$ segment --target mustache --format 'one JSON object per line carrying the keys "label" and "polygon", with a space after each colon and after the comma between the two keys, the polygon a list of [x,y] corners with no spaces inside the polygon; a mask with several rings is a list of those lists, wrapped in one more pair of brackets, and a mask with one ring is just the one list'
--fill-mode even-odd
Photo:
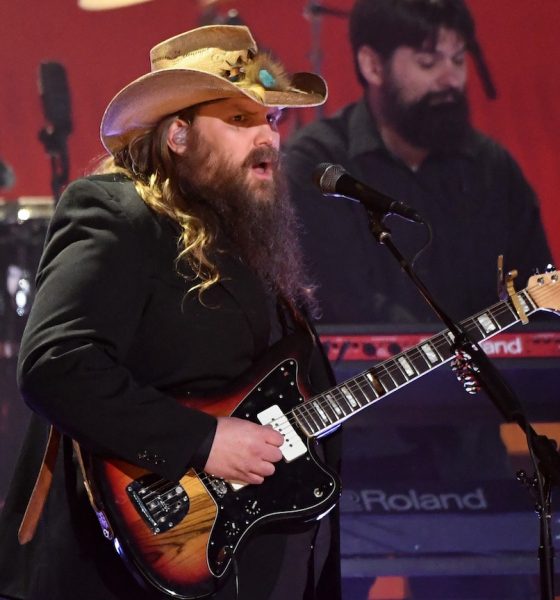
{"label": "mustache", "polygon": [[464,92],[453,88],[448,88],[448,89],[436,92],[429,92],[424,95],[424,97],[417,103],[423,106],[434,106],[447,105],[451,106],[463,104],[466,102],[466,97]]}
{"label": "mustache", "polygon": [[255,148],[248,154],[242,165],[243,168],[249,168],[263,162],[269,162],[273,168],[277,168],[280,161],[280,152],[274,148],[267,146]]}

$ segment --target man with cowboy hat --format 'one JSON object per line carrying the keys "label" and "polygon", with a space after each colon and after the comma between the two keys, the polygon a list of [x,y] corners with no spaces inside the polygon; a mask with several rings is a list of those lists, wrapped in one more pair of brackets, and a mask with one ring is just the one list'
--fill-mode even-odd
{"label": "man with cowboy hat", "polygon": [[[200,474],[198,486],[214,512],[247,486],[256,490],[287,462],[287,436],[253,419],[224,415],[207,399],[195,406],[176,398],[200,397],[237,379],[264,356],[271,345],[295,333],[311,344],[310,389],[325,388],[333,381],[305,316],[314,309],[313,289],[306,279],[296,235],[297,227],[279,165],[278,121],[282,108],[316,106],[326,101],[327,89],[322,78],[305,72],[289,76],[273,59],[260,53],[247,27],[210,26],[183,33],[151,49],[151,71],[125,87],[111,100],[101,123],[101,138],[109,154],[95,175],[73,182],[62,196],[53,217],[39,269],[36,298],[21,345],[18,382],[26,402],[35,412],[0,528],[0,561],[12,567],[0,575],[0,592],[13,598],[66,600],[153,599],[172,595],[245,600],[339,598],[336,521],[332,515],[310,524],[288,519],[264,524],[239,544],[226,542],[219,554],[212,554],[213,537],[209,537],[198,562],[211,571],[210,584],[188,590],[161,583],[161,571],[173,582],[188,572],[195,555],[174,568],[175,539],[168,564],[159,566],[158,549],[139,554],[122,544],[120,548],[135,565],[133,578],[106,539],[115,535],[101,505],[95,504],[102,528],[88,503],[79,466],[89,474],[93,457],[106,466],[118,464],[124,473],[140,471],[151,475],[131,479],[127,498],[134,521],[153,526],[146,545],[158,544],[159,527],[176,527],[170,514],[185,504],[193,515],[199,498],[180,488],[187,472]],[[18,535],[24,546],[14,542],[40,461],[47,422],[60,434],[60,451],[51,450],[43,465],[54,471],[49,495],[41,494],[39,481]],[[259,520],[265,503],[258,499],[243,507],[244,522]],[[336,435],[318,451],[327,464],[337,463]],[[242,522],[235,517],[222,523],[224,540],[235,538]],[[173,482],[168,497],[150,482]],[[157,503],[141,499],[147,488],[157,496]],[[118,521],[118,539],[126,541],[122,521]],[[228,563],[227,576],[219,576],[219,565]]]}

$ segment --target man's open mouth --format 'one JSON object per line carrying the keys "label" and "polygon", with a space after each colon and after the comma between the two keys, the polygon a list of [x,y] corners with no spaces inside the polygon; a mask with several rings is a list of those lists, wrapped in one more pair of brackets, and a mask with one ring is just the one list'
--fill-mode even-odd
{"label": "man's open mouth", "polygon": [[273,167],[271,161],[262,161],[252,165],[252,170],[257,174],[263,176],[271,176],[273,172]]}

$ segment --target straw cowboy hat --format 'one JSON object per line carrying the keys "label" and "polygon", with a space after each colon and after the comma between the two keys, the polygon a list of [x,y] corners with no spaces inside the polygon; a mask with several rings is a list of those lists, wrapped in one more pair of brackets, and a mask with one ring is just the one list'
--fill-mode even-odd
{"label": "straw cowboy hat", "polygon": [[247,27],[222,25],[201,27],[178,35],[156,45],[150,52],[151,72],[140,77],[121,90],[110,102],[104,114],[101,125],[101,138],[105,148],[112,154],[123,148],[134,137],[150,129],[164,117],[188,107],[207,101],[240,96],[245,96],[266,107],[311,107],[324,103],[327,97],[327,86],[322,78],[311,73],[298,73],[288,76],[282,66],[265,53],[259,53],[256,43]]}

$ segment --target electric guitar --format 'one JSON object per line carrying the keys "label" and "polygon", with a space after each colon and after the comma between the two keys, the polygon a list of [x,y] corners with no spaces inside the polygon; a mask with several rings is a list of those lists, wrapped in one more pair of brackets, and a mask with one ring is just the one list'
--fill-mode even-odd
{"label": "electric guitar", "polygon": [[[248,537],[262,524],[281,519],[319,519],[335,506],[340,490],[339,478],[319,459],[315,450],[317,439],[331,432],[347,419],[410,382],[454,358],[453,337],[449,331],[444,331],[319,395],[311,396],[306,379],[306,357],[297,346],[292,347],[286,340],[273,348],[263,363],[249,373],[227,391],[207,397],[177,399],[183,404],[216,416],[230,415],[273,426],[285,436],[285,443],[281,448],[284,459],[277,463],[275,473],[258,486],[236,484],[191,469],[178,481],[169,481],[134,465],[115,459],[106,460],[80,452],[87,490],[105,535],[112,541],[131,569],[161,592],[180,599],[201,598],[214,592],[231,570],[233,559]],[[462,322],[463,326],[475,342],[480,342],[519,322],[538,310],[560,311],[560,276],[556,271],[531,277],[527,288]]]}

